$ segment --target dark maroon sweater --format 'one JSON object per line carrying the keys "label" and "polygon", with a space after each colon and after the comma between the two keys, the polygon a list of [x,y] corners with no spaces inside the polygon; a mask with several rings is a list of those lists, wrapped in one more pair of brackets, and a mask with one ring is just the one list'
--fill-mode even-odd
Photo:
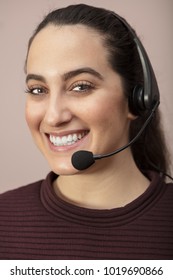
{"label": "dark maroon sweater", "polygon": [[56,175],[52,173],[48,174],[46,180],[40,181],[5,193],[0,195],[0,259],[103,259],[173,259],[173,184],[165,184],[158,174],[151,172],[147,175],[151,178],[151,183],[148,189],[138,198],[124,207],[110,210],[94,210],[83,208],[69,204],[56,196],[52,187],[52,183]]}

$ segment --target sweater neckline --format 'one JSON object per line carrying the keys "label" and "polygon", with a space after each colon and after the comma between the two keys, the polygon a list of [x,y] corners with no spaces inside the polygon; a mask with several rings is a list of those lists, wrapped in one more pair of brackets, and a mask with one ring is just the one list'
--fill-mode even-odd
{"label": "sweater neckline", "polygon": [[56,173],[51,172],[47,175],[46,179],[42,181],[40,193],[43,206],[47,209],[48,212],[61,219],[66,220],[73,224],[80,224],[85,226],[98,227],[111,227],[122,226],[133,221],[154,206],[155,202],[159,199],[163,191],[167,188],[163,188],[163,179],[155,172],[151,171],[146,173],[146,175],[151,181],[149,186],[146,191],[137,198],[128,204],[123,207],[116,208],[107,210],[108,209],[101,210],[84,208],[79,206],[77,206],[63,200],[55,194],[53,187],[53,182],[57,177]]}

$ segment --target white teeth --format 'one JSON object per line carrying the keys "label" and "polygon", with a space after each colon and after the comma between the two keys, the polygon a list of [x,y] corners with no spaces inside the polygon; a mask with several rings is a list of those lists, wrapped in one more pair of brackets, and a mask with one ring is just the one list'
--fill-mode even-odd
{"label": "white teeth", "polygon": [[71,134],[69,136],[68,134],[67,141],[70,142],[74,139],[73,138]]}
{"label": "white teeth", "polygon": [[52,143],[55,143],[57,145],[61,145],[62,142],[60,138],[58,137],[54,137],[54,142]]}
{"label": "white teeth", "polygon": [[58,137],[51,135],[49,135],[50,142],[54,144],[56,146],[60,146],[71,145],[73,144],[84,137],[87,134],[83,132],[84,133],[80,133],[76,134],[77,133],[67,135],[67,136]]}
{"label": "white teeth", "polygon": [[73,134],[72,139],[73,137],[73,141],[77,141],[78,137],[77,134]]}
{"label": "white teeth", "polygon": [[62,143],[65,145],[67,142],[67,137],[65,136],[64,135],[61,139]]}

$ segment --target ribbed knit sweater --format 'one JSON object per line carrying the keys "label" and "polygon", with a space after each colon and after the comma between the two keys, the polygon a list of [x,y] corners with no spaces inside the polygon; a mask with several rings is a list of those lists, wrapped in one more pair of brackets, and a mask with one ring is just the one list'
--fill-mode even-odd
{"label": "ribbed knit sweater", "polygon": [[157,173],[149,172],[151,183],[147,190],[139,197],[124,207],[108,210],[92,210],[76,206],[64,201],[56,195],[51,184],[56,177],[54,173],[50,172],[46,179],[5,193],[0,195],[0,259],[68,259],[88,259],[148,259],[173,259],[173,184],[166,184]]}

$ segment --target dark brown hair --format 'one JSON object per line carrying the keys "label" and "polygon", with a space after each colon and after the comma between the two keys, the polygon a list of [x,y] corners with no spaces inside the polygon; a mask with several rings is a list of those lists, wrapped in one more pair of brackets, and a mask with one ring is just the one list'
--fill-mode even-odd
{"label": "dark brown hair", "polygon": [[[124,86],[124,92],[128,99],[128,97],[135,86],[135,85],[143,83],[143,73],[137,49],[130,32],[114,14],[112,11],[83,4],[76,5],[71,5],[67,7],[55,10],[49,13],[38,26],[30,40],[28,46],[28,52],[33,40],[39,31],[51,24],[56,25],[70,25],[81,24],[93,28],[104,37],[104,43],[109,51],[109,62],[112,69],[118,73],[122,78]],[[151,123],[138,140],[131,148],[134,159],[138,167],[142,170],[159,170],[164,173],[168,173],[169,160],[164,137],[160,122],[160,113],[158,109]],[[129,137],[131,139],[136,135],[144,123],[146,116],[144,115],[131,122]]]}

